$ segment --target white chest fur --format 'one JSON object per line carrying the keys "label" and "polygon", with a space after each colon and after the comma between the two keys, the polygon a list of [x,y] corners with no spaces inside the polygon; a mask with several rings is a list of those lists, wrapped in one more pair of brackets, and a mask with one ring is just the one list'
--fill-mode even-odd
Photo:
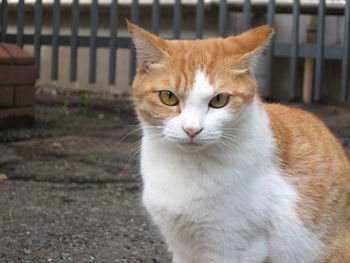
{"label": "white chest fur", "polygon": [[237,146],[222,152],[220,148],[203,151],[199,153],[184,153],[179,150],[155,143],[146,131],[142,143],[142,156],[141,167],[144,184],[143,201],[145,206],[165,238],[170,250],[174,255],[174,263],[234,263],[238,262],[261,263],[266,261],[274,263],[301,263],[316,262],[320,255],[321,242],[319,236],[305,228],[296,213],[298,194],[276,166],[274,158],[274,142],[266,114],[257,104],[253,103],[250,113],[251,121],[243,128],[247,129]]}

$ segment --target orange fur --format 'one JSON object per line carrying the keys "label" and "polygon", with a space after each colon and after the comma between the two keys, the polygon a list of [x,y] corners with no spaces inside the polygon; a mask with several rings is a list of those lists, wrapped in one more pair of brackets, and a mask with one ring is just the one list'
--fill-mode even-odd
{"label": "orange fur", "polygon": [[[139,116],[145,121],[155,125],[158,121],[173,117],[180,113],[187,95],[191,89],[196,71],[200,70],[206,72],[210,81],[219,93],[224,92],[231,95],[229,106],[232,112],[236,112],[245,104],[257,96],[255,79],[249,68],[250,64],[254,62],[252,57],[260,52],[271,36],[274,31],[266,26],[259,27],[235,37],[200,40],[166,40],[153,35],[134,25],[129,23],[129,30],[137,47],[142,50],[144,56],[139,59],[138,73],[133,83],[135,107]],[[326,229],[327,233],[324,241],[329,249],[328,263],[341,263],[350,262],[350,167],[348,159],[342,147],[336,138],[322,122],[313,115],[304,111],[276,104],[262,104],[269,116],[277,145],[277,153],[282,171],[302,196],[299,205],[299,215],[307,226],[313,229]],[[169,90],[177,96],[180,102],[178,106],[168,107],[159,101],[158,93],[162,90]]]}
{"label": "orange fur", "polygon": [[331,250],[332,255],[327,262],[341,263],[342,262],[350,262],[350,167],[348,159],[340,143],[329,130],[324,123],[308,112],[298,109],[294,109],[284,106],[276,104],[265,104],[264,107],[270,116],[271,124],[278,146],[278,151],[281,167],[290,180],[296,187],[301,196],[301,200],[299,204],[299,214],[303,219],[306,224],[313,228],[319,228],[324,227],[328,229],[329,233],[325,241]]}

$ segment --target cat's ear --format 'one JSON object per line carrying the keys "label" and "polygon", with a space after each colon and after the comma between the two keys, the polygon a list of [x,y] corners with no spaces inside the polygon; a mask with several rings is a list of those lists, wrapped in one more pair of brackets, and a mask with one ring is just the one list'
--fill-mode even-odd
{"label": "cat's ear", "polygon": [[163,48],[165,45],[165,40],[148,32],[141,28],[133,24],[126,19],[128,30],[136,48],[139,66],[143,67],[147,67],[147,68],[153,64],[157,64],[161,61],[163,57],[167,55],[167,52]]}
{"label": "cat's ear", "polygon": [[252,29],[237,36],[233,37],[226,38],[225,41],[235,42],[237,48],[235,51],[235,61],[233,70],[238,73],[242,73],[253,69],[261,53],[269,42],[274,33],[274,30],[266,25]]}

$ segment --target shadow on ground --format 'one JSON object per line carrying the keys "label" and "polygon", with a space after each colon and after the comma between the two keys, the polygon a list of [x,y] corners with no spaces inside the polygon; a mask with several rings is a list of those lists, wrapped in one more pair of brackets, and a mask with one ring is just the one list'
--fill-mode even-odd
{"label": "shadow on ground", "polygon": [[[140,134],[135,118],[129,111],[115,112],[108,110],[86,110],[79,108],[68,109],[54,106],[36,106],[37,121],[32,129],[10,130],[0,132],[0,174],[5,174],[9,179],[0,181],[0,262],[76,262],[103,262],[110,263],[129,262],[134,263],[138,262],[163,263],[170,262],[165,246],[154,227],[152,226],[140,204],[141,181],[138,172],[138,154]],[[305,108],[313,112],[326,122],[337,135],[350,153],[350,110],[337,107],[313,105]]]}

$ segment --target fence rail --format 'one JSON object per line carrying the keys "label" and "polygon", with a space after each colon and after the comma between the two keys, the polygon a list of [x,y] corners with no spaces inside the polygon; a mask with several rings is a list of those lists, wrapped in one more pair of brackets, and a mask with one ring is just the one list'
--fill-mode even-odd
{"label": "fence rail", "polygon": [[[289,58],[289,99],[297,99],[297,95],[299,73],[298,66],[301,58],[315,58],[315,66],[313,99],[317,101],[321,98],[322,83],[325,60],[338,60],[341,64],[341,81],[338,97],[340,102],[348,102],[349,92],[350,23],[350,1],[346,1],[344,5],[332,5],[324,0],[320,0],[318,5],[306,5],[299,0],[295,0],[292,5],[282,4],[272,0],[257,4],[253,1],[247,0],[238,2],[222,0],[209,3],[212,10],[217,12],[217,20],[218,36],[225,37],[227,33],[228,17],[230,12],[241,12],[243,16],[243,29],[246,30],[252,27],[252,15],[256,13],[266,13],[266,24],[274,27],[276,14],[288,12],[292,14],[292,43],[278,43],[273,41],[266,51],[267,57],[266,63],[265,96],[270,96],[274,67],[273,58],[278,57]],[[103,3],[103,8],[109,8],[109,36],[98,36],[99,17],[101,6],[98,0],[92,0],[89,6],[90,22],[90,34],[86,36],[79,35],[79,24],[82,4],[77,0],[73,0],[70,5],[62,5],[61,0],[55,0],[50,7],[52,14],[52,34],[42,34],[43,13],[48,7],[40,0],[35,1],[34,12],[33,33],[25,33],[25,12],[26,4],[24,0],[18,0],[17,7],[9,6],[8,0],[2,0],[0,14],[0,41],[15,43],[20,46],[27,44],[34,45],[34,53],[39,68],[41,59],[41,46],[51,46],[52,55],[51,64],[51,80],[57,80],[59,76],[59,46],[70,46],[69,78],[71,82],[77,81],[77,59],[79,47],[89,47],[89,71],[88,78],[90,83],[94,83],[96,79],[97,48],[109,48],[108,71],[108,83],[114,85],[117,81],[115,73],[117,69],[116,58],[116,50],[121,48],[126,49],[131,49],[130,58],[129,82],[131,82],[135,74],[136,62],[134,49],[129,37],[118,37],[120,11],[121,7],[130,9],[130,21],[134,23],[138,22],[140,10],[144,5],[137,0],[131,0],[129,8],[116,0],[112,0],[109,4]],[[326,15],[335,15],[344,16],[345,22],[343,35],[344,39],[341,44],[325,45]],[[300,25],[300,17],[301,13],[317,14],[317,31],[315,43],[300,43],[299,39]],[[184,9],[188,7],[182,0],[174,0],[172,5],[173,25],[173,39],[180,39],[182,31],[182,21]],[[209,4],[203,0],[198,0],[195,4],[195,16],[193,20],[195,27],[195,36],[203,39],[205,16]],[[163,6],[159,0],[153,0],[151,7],[151,32],[158,34],[160,30],[160,17]],[[60,28],[62,7],[70,9],[71,19],[70,34],[60,34]],[[17,19],[17,28],[16,33],[8,33],[8,12],[16,7]]]}

